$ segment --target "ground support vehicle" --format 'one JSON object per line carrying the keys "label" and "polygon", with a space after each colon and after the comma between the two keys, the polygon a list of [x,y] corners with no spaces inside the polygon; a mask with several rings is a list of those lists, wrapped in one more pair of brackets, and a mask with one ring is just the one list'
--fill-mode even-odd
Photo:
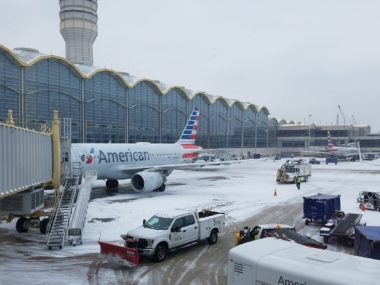
{"label": "ground support vehicle", "polygon": [[307,225],[311,222],[324,224],[330,219],[336,215],[336,211],[340,211],[340,195],[317,194],[312,196],[303,197],[304,201],[303,206],[303,213],[304,211],[303,217],[305,220],[305,224]]}
{"label": "ground support vehicle", "polygon": [[320,161],[314,158],[311,158],[309,161],[310,164],[315,164],[319,165],[320,163]]}
{"label": "ground support vehicle", "polygon": [[310,248],[297,244],[271,238],[267,238],[247,243],[234,247],[230,250],[228,255],[227,276],[227,285],[234,285],[340,285],[379,284],[379,261],[371,259],[341,253],[337,252]]}
{"label": "ground support vehicle", "polygon": [[311,238],[301,234],[297,233],[295,228],[289,225],[277,224],[265,224],[263,225],[258,225],[254,227],[246,227],[242,230],[234,233],[237,245],[252,241],[256,239],[260,239],[264,238],[271,237],[288,241],[292,241],[306,246],[317,248],[326,249],[327,247],[323,244]]}
{"label": "ground support vehicle", "polygon": [[337,164],[338,162],[338,158],[333,156],[329,156],[331,157],[326,157],[326,164],[332,163]]}
{"label": "ground support vehicle", "polygon": [[355,236],[354,227],[359,224],[362,217],[362,214],[349,213],[344,215],[341,219],[330,222],[320,229],[320,234],[323,238],[324,243],[328,243],[332,239],[336,240],[347,245],[352,246],[354,245],[354,238]]}
{"label": "ground support vehicle", "polygon": [[123,263],[128,266],[133,266],[137,265],[143,256],[152,257],[159,262],[164,261],[168,253],[178,249],[198,242],[205,239],[211,244],[215,244],[218,240],[218,234],[224,231],[225,223],[225,214],[223,213],[206,210],[199,212],[174,212],[171,214],[157,214],[153,216],[147,221],[144,220],[143,225],[121,236],[125,242],[124,247],[103,242],[99,242],[101,249],[100,254],[106,259],[120,263],[127,262]]}
{"label": "ground support vehicle", "polygon": [[355,229],[355,242],[354,240],[355,255],[380,260],[380,226],[356,226]]}
{"label": "ground support vehicle", "polygon": [[288,160],[277,170],[277,174],[276,181],[279,183],[296,183],[296,179],[299,175],[300,176],[303,182],[308,181],[309,177],[311,177],[311,167],[309,163],[306,163],[301,160]]}
{"label": "ground support vehicle", "polygon": [[380,193],[378,192],[362,191],[359,195],[357,202],[360,203],[359,206],[360,208],[364,207],[364,209],[368,209],[373,210],[380,211]]}

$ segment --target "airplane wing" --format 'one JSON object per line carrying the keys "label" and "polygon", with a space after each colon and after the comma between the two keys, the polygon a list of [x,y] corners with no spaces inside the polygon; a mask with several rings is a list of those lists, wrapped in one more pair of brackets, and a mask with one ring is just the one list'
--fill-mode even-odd
{"label": "airplane wing", "polygon": [[203,167],[203,166],[218,165],[229,165],[235,163],[239,163],[242,161],[236,160],[232,161],[224,161],[202,162],[192,162],[176,164],[171,164],[156,166],[139,166],[135,167],[127,166],[120,166],[119,170],[120,170],[125,173],[133,174],[137,172],[143,171],[158,172],[166,171],[179,170],[185,170]]}
{"label": "airplane wing", "polygon": [[306,154],[313,155],[318,154],[324,156],[332,155],[331,154],[331,153],[327,151],[315,150],[302,150],[300,151],[302,154]]}

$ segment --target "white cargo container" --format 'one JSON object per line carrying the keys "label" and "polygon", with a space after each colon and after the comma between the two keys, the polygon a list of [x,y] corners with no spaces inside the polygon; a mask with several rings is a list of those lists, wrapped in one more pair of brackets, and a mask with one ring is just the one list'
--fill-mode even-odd
{"label": "white cargo container", "polygon": [[356,285],[361,284],[372,285],[379,284],[380,270],[380,261],[341,253],[324,250],[305,247],[301,245],[271,238],[266,238],[244,244],[233,248],[229,251],[228,260],[228,285]]}

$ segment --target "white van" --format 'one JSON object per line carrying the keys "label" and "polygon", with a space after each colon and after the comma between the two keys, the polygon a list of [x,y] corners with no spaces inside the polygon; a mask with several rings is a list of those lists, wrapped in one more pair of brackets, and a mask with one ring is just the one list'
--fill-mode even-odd
{"label": "white van", "polygon": [[228,256],[228,285],[356,285],[363,284],[370,285],[379,284],[380,270],[380,261],[336,252],[306,247],[298,244],[272,238],[266,238],[240,245],[231,249]]}

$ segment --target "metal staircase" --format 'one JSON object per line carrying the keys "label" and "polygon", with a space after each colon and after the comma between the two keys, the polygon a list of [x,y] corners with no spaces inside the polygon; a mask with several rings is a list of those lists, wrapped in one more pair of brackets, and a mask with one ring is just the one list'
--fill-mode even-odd
{"label": "metal staircase", "polygon": [[85,223],[88,205],[90,198],[91,189],[93,184],[97,177],[96,171],[88,171],[82,178],[80,188],[77,197],[74,212],[71,219],[67,237],[69,244],[74,246],[78,244],[82,244],[82,233]]}
{"label": "metal staircase", "polygon": [[62,249],[63,246],[67,237],[67,229],[69,224],[72,211],[78,188],[79,176],[75,176],[66,179],[64,185],[61,189],[59,197],[56,201],[56,205],[51,213],[49,218],[47,241],[47,245],[49,249],[56,247]]}

